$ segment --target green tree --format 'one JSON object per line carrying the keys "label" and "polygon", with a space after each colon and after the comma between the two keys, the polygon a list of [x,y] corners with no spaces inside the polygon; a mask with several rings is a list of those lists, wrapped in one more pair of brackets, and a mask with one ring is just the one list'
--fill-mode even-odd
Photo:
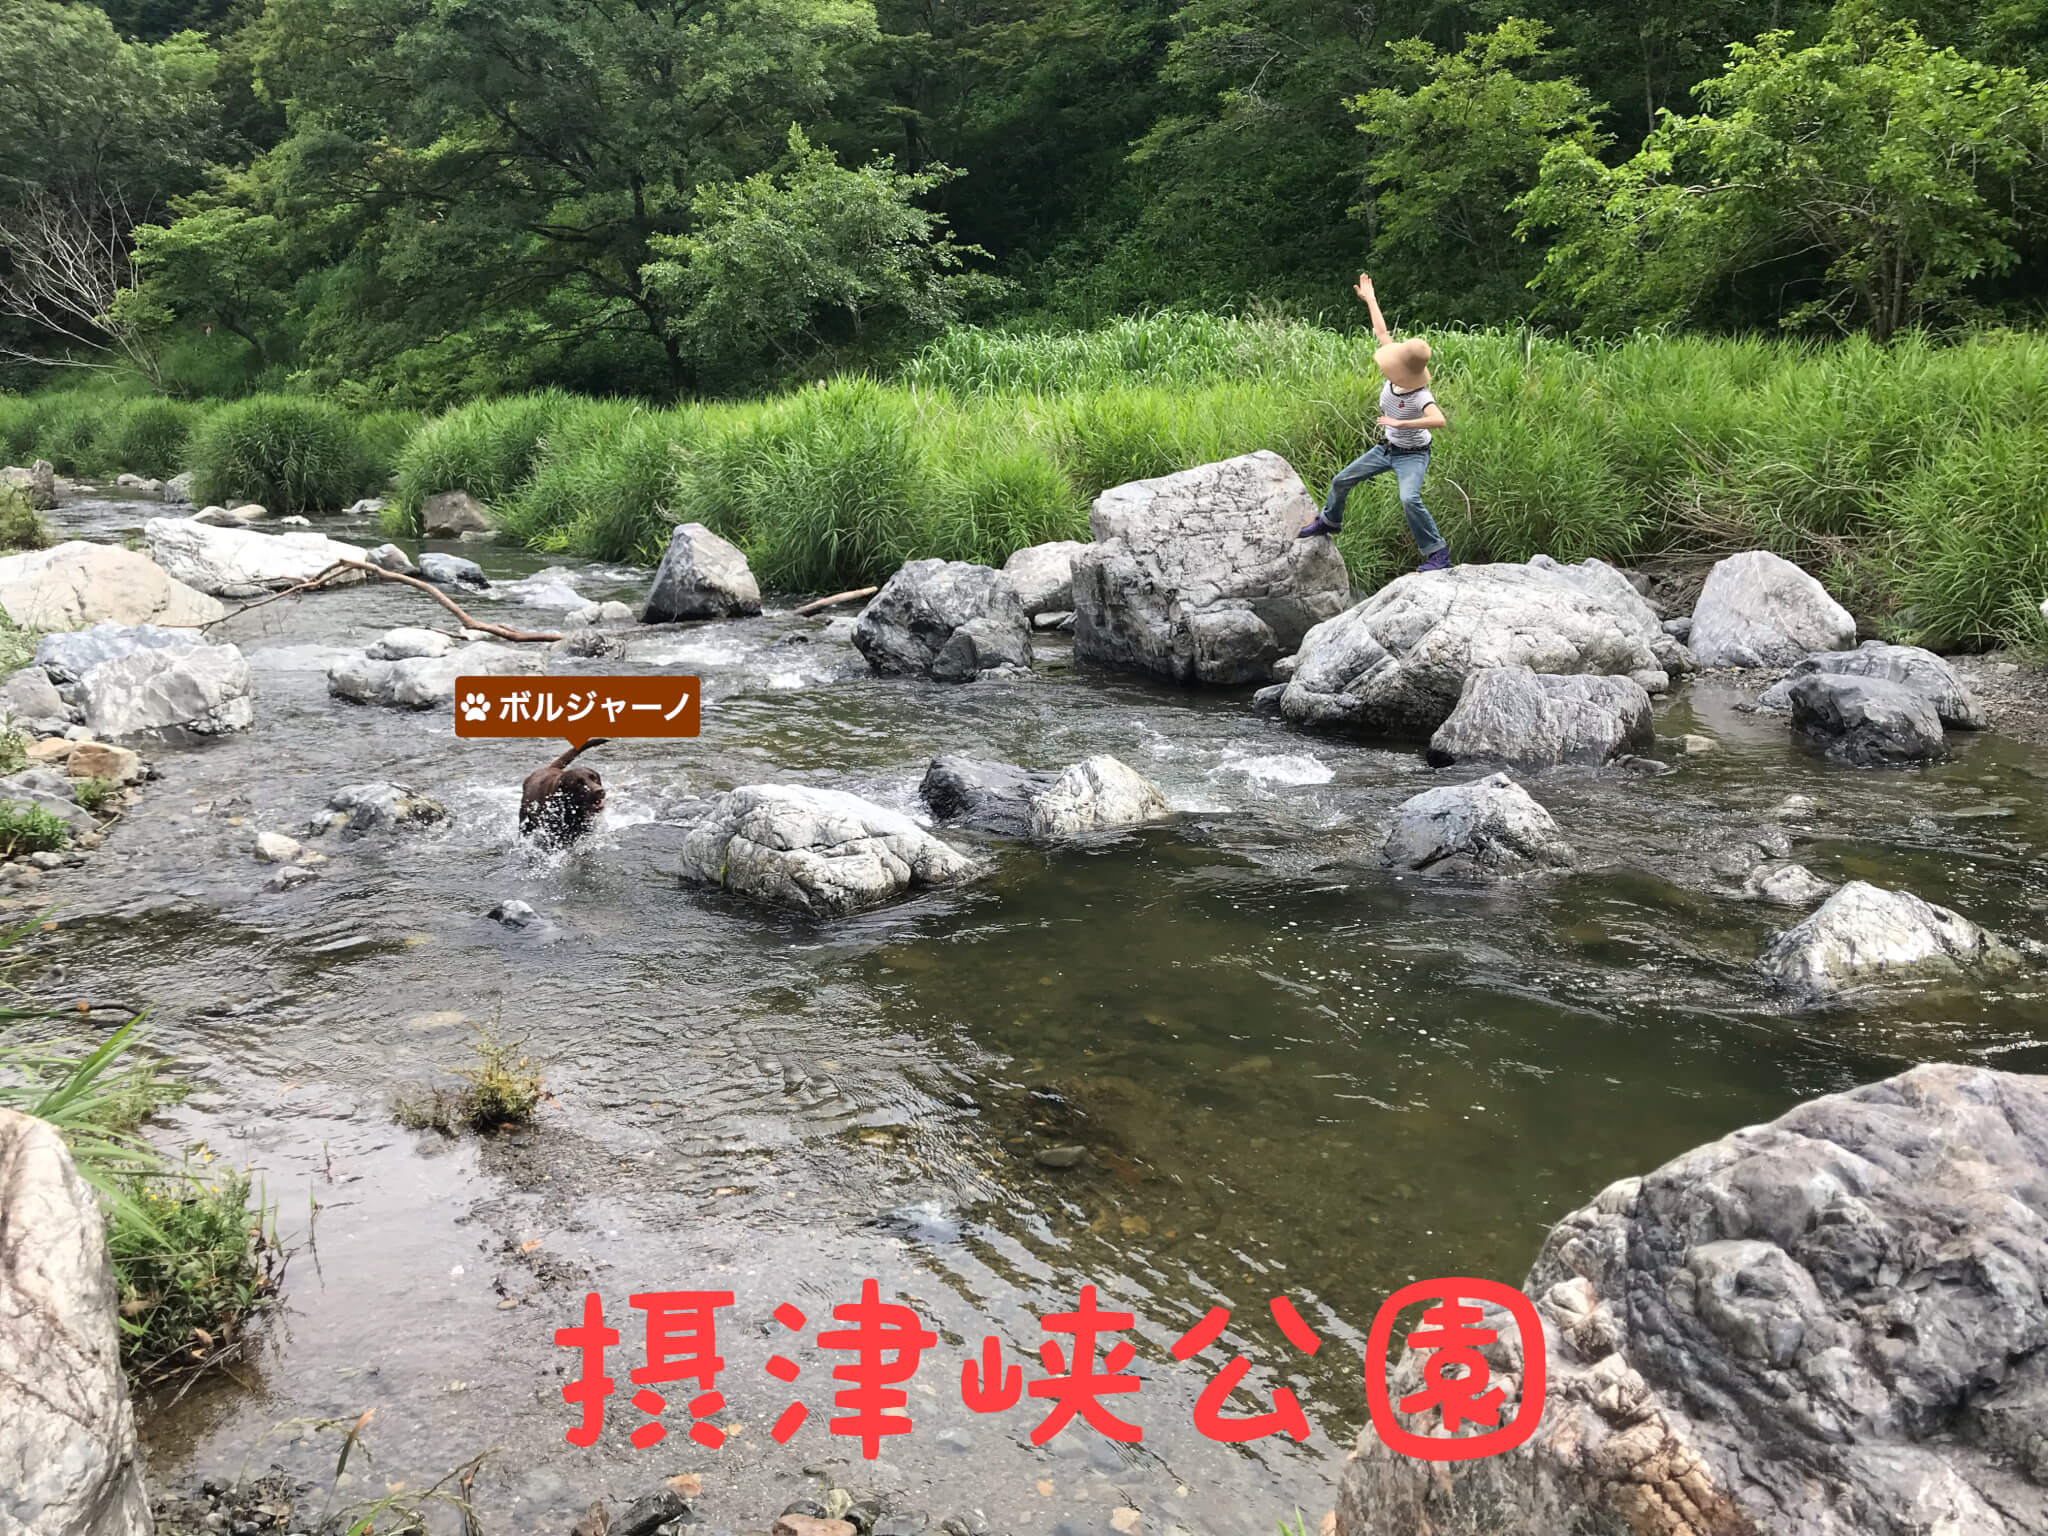
{"label": "green tree", "polygon": [[2020,70],[1981,63],[1927,44],[1910,24],[1890,22],[1861,3],[1842,6],[1821,43],[1799,50],[1784,32],[1734,47],[1725,73],[1700,87],[1701,114],[1667,118],[1628,162],[1609,169],[1580,144],[1562,144],[1546,157],[1538,186],[1517,202],[1525,233],[1555,236],[1536,284],[1552,303],[1608,328],[1701,318],[1706,302],[1757,271],[1768,271],[1779,296],[1766,302],[1783,325],[1861,329],[1876,337],[1969,312],[1973,285],[2015,264],[2014,237],[2025,218],[2038,218],[2048,140],[2048,93]]}
{"label": "green tree", "polygon": [[278,219],[231,204],[197,208],[167,225],[143,225],[134,232],[140,282],[116,304],[116,315],[139,330],[162,335],[182,320],[205,327],[215,326],[248,344],[259,367],[277,360],[277,334],[287,310],[289,272]]}
{"label": "green tree", "polygon": [[688,384],[691,371],[665,299],[645,283],[654,236],[686,233],[697,187],[749,175],[775,159],[788,121],[823,114],[847,79],[849,53],[876,36],[870,0],[646,0],[614,7],[545,0],[270,0],[257,59],[268,90],[291,99],[293,134],[267,158],[268,207],[325,273],[306,316],[309,345],[323,338],[350,367],[378,366],[406,348],[485,345],[511,352],[566,344],[659,347],[673,385]]}
{"label": "green tree", "polygon": [[859,342],[880,324],[917,335],[938,331],[955,319],[964,299],[991,288],[990,280],[962,270],[964,257],[985,253],[953,242],[942,216],[923,210],[916,201],[957,174],[937,164],[915,173],[896,172],[882,161],[849,170],[792,126],[782,169],[700,188],[692,204],[693,228],[689,235],[653,237],[652,246],[664,259],[649,264],[644,278],[671,315],[670,325],[694,359],[731,365],[772,357],[788,365],[836,341]]}
{"label": "green tree", "polygon": [[1373,196],[1364,209],[1374,228],[1370,263],[1404,294],[1404,303],[1421,312],[1458,315],[1473,323],[1498,323],[1521,315],[1529,306],[1528,285],[1541,261],[1518,237],[1511,202],[1534,187],[1545,156],[1554,147],[1567,145],[1590,160],[1610,142],[1593,127],[1594,105],[1576,80],[1527,78],[1548,64],[1543,23],[1512,17],[1450,55],[1418,38],[1389,43],[1389,52],[1413,74],[1409,88],[1381,87],[1349,102],[1372,146],[1366,165]]}

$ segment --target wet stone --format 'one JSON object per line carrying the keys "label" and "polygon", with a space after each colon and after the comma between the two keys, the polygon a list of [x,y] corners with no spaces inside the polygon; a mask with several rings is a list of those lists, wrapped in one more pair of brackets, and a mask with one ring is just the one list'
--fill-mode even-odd
{"label": "wet stone", "polygon": [[798,1514],[787,1514],[777,1518],[772,1527],[769,1536],[855,1536],[855,1527],[847,1521],[819,1518]]}
{"label": "wet stone", "polygon": [[824,1519],[833,1518],[824,1505],[815,1500],[807,1499],[800,1499],[788,1504],[782,1512],[784,1516],[800,1516],[816,1519]]}
{"label": "wet stone", "polygon": [[871,1536],[920,1536],[930,1525],[930,1515],[919,1511],[899,1511],[883,1515],[873,1526]]}
{"label": "wet stone", "polygon": [[610,1536],[650,1536],[660,1526],[690,1514],[690,1504],[673,1490],[663,1489],[636,1500],[611,1528]]}
{"label": "wet stone", "polygon": [[[1040,1166],[1058,1170],[1070,1169],[1081,1163],[1086,1155],[1086,1148],[1076,1145],[1065,1145],[1038,1150],[1034,1159]],[[887,1536],[887,1533],[878,1533],[878,1536]]]}

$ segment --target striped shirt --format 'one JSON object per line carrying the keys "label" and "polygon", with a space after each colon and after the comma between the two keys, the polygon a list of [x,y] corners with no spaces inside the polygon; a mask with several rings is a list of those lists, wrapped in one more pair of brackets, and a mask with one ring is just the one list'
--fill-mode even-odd
{"label": "striped shirt", "polygon": [[[1420,418],[1434,402],[1434,397],[1426,385],[1407,392],[1399,391],[1389,382],[1383,382],[1380,400],[1380,414],[1398,421],[1408,421]],[[1386,443],[1391,448],[1417,449],[1430,447],[1433,434],[1427,429],[1402,426],[1384,428]]]}

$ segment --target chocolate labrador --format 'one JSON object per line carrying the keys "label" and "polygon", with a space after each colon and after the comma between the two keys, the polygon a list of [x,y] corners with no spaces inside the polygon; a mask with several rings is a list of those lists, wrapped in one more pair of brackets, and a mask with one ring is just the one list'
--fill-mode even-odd
{"label": "chocolate labrador", "polygon": [[606,744],[607,738],[596,738],[567,751],[527,776],[522,785],[519,827],[522,835],[561,845],[573,844],[588,831],[605,803],[605,791],[600,774],[588,766],[571,766],[584,751]]}

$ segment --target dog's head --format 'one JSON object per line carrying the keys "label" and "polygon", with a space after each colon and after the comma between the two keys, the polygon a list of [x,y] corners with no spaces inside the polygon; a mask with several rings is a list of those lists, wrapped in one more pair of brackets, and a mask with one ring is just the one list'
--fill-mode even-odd
{"label": "dog's head", "polygon": [[583,817],[594,815],[605,806],[606,794],[602,779],[596,770],[583,766],[572,766],[562,772],[555,791],[557,796],[577,807]]}

